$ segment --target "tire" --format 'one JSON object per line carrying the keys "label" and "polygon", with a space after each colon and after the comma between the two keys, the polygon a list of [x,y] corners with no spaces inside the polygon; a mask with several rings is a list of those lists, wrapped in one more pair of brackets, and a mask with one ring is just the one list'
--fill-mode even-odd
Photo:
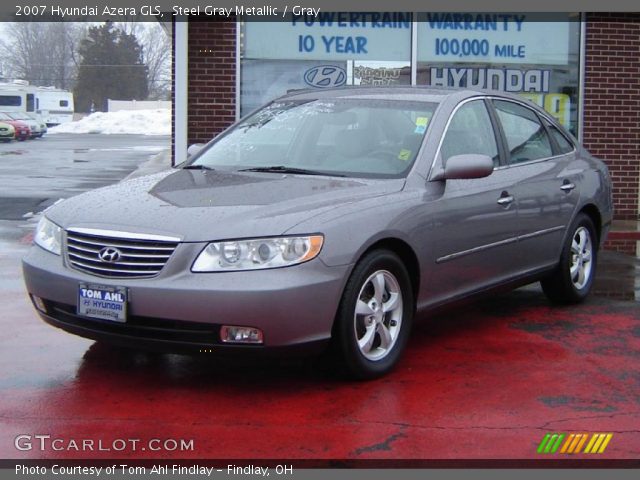
{"label": "tire", "polygon": [[409,338],[414,312],[414,301],[412,287],[408,272],[400,258],[389,250],[375,250],[365,255],[356,265],[345,287],[336,318],[333,335],[333,351],[338,367],[345,370],[350,377],[358,379],[372,379],[384,375],[393,369],[401,355]]}
{"label": "tire", "polygon": [[[560,304],[573,304],[582,302],[588,295],[592,287],[596,269],[598,252],[598,239],[592,219],[584,213],[580,213],[575,219],[570,228],[571,233],[567,238],[562,250],[559,265],[551,275],[540,282],[544,293],[552,302]],[[572,275],[572,268],[576,269]]]}

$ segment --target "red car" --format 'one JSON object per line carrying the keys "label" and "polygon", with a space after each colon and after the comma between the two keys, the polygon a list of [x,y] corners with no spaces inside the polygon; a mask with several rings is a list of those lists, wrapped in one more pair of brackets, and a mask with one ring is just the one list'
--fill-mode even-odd
{"label": "red car", "polygon": [[14,120],[8,115],[6,113],[0,112],[0,121],[9,124],[13,125],[15,129],[15,138],[20,141],[28,139],[31,137],[31,131],[28,125],[22,121]]}

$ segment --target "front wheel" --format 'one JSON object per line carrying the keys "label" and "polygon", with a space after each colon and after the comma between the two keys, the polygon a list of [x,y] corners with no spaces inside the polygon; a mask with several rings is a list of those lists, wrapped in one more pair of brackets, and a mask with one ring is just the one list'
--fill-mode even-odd
{"label": "front wheel", "polygon": [[585,213],[580,213],[574,221],[570,229],[571,234],[567,239],[563,248],[559,264],[555,271],[547,278],[541,281],[542,288],[547,297],[555,303],[569,304],[578,303],[584,300],[590,292],[595,274],[598,250],[598,241],[593,221]]}
{"label": "front wheel", "polygon": [[411,283],[407,270],[400,258],[389,250],[376,250],[366,255],[356,266],[346,285],[340,305],[334,331],[334,347],[341,366],[345,366],[350,376],[361,379],[371,379],[384,375],[394,367],[400,357],[409,337],[414,311],[414,301]]}

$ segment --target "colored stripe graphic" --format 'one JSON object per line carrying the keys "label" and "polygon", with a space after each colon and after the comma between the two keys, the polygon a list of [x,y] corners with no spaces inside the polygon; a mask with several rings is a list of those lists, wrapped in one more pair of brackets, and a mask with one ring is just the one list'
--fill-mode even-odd
{"label": "colored stripe graphic", "polygon": [[547,433],[539,445],[537,449],[537,453],[543,453],[544,449],[545,446],[549,439],[550,439],[551,435],[550,433]]}
{"label": "colored stripe graphic", "polygon": [[592,454],[596,453],[598,454],[603,453],[610,441],[612,437],[611,433],[608,434],[604,433],[600,433],[598,434],[594,434],[588,445],[584,452]]}
{"label": "colored stripe graphic", "polygon": [[562,448],[560,452],[561,453],[567,453],[567,450],[570,449],[569,445],[575,440],[573,439],[577,436],[574,434],[570,434]]}
{"label": "colored stripe graphic", "polygon": [[[583,433],[573,433],[569,434],[563,433],[547,433],[543,438],[537,448],[537,452],[541,454],[552,454],[556,453],[567,454],[576,454],[580,453],[595,454],[599,454],[603,453],[611,440],[613,435],[612,433],[595,433],[591,434]],[[584,450],[582,450],[585,443],[587,444]]]}
{"label": "colored stripe graphic", "polygon": [[586,442],[588,437],[588,434],[582,434],[582,437],[580,441],[576,447],[575,451],[572,453],[579,453]]}
{"label": "colored stripe graphic", "polygon": [[556,453],[563,439],[565,438],[566,434],[562,433],[547,433],[539,445],[537,451],[539,453]]}
{"label": "colored stripe graphic", "polygon": [[591,450],[597,439],[599,435],[600,434],[593,434],[586,447],[584,451],[584,453],[590,453]]}
{"label": "colored stripe graphic", "polygon": [[613,435],[614,434],[608,433],[610,434],[607,434],[605,439],[600,447],[599,451],[598,452],[599,454],[603,453],[606,448],[608,445]]}

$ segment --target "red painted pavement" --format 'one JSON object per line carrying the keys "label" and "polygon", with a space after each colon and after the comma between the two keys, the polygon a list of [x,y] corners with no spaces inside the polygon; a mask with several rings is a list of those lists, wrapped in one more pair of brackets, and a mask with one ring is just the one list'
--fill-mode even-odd
{"label": "red painted pavement", "polygon": [[[13,246],[0,253],[0,392],[0,458],[145,458],[350,459],[519,459],[540,458],[535,449],[546,432],[614,432],[606,452],[598,457],[604,459],[638,458],[640,451],[640,311],[638,304],[594,297],[588,304],[569,308],[551,307],[537,290],[522,290],[464,307],[418,324],[400,368],[386,378],[368,383],[352,383],[335,377],[316,362],[222,363],[211,358],[130,353],[98,345],[51,328],[37,318],[23,291],[17,261],[25,246]],[[140,439],[143,443],[154,438],[194,439],[193,452],[132,452],[17,451],[13,439],[20,434],[47,434],[67,440],[89,438],[109,446],[114,439]]]}

